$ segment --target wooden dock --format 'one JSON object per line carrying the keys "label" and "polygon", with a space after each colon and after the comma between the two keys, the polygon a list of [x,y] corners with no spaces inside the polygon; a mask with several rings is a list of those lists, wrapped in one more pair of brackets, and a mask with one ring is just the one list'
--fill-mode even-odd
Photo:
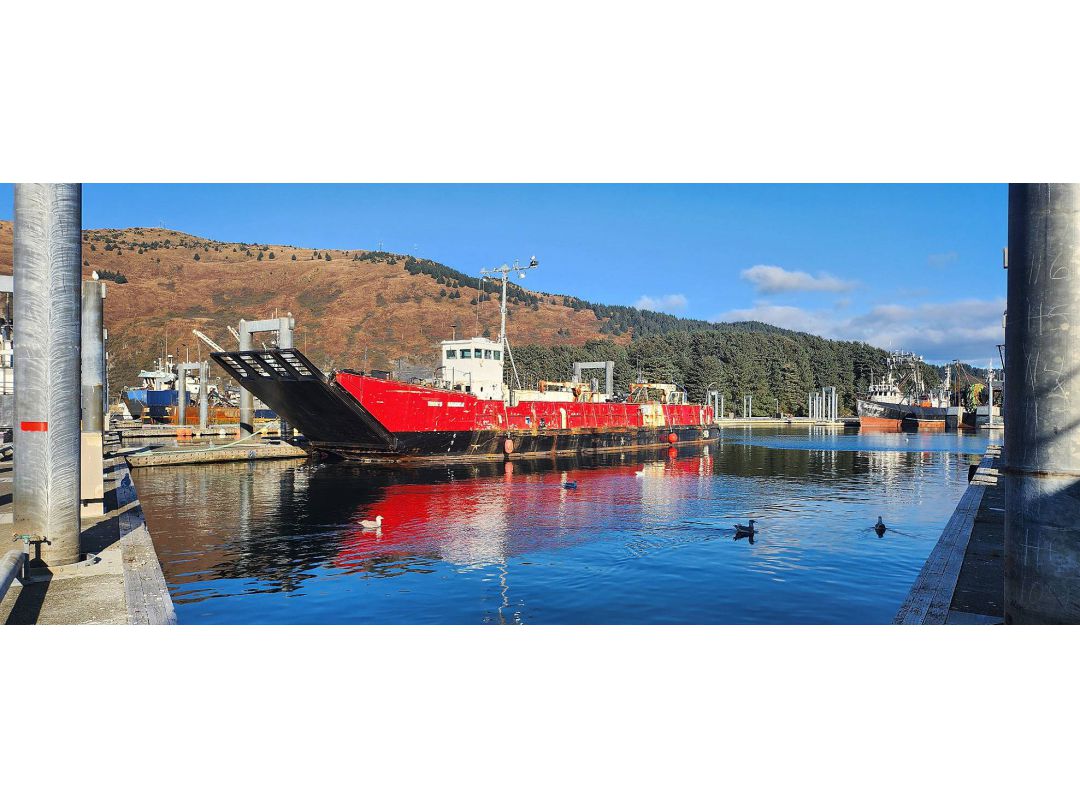
{"label": "wooden dock", "polygon": [[1000,447],[994,446],[987,450],[962,497],[894,620],[895,624],[1001,624],[1004,620],[1004,486],[999,480]]}

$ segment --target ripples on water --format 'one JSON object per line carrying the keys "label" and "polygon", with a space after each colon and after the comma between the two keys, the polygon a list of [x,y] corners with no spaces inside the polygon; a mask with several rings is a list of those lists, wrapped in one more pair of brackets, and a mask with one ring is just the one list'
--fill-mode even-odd
{"label": "ripples on water", "polygon": [[[968,464],[987,446],[985,435],[832,433],[759,429],[726,431],[712,448],[567,459],[391,468],[292,461],[137,469],[134,477],[181,623],[869,623],[890,621],[966,486]],[[733,523],[757,520],[755,542],[734,538]],[[383,515],[380,532],[362,531],[358,522]],[[879,539],[871,528],[879,515],[894,530]]]}

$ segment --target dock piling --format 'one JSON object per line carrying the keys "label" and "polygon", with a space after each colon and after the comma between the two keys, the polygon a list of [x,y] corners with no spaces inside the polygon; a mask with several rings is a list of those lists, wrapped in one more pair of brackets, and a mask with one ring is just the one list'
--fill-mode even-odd
{"label": "dock piling", "polygon": [[81,276],[81,185],[76,183],[46,184],[16,183],[14,197],[14,327],[15,421],[14,430],[13,535],[31,535],[33,557],[49,567],[75,563],[80,557],[80,520]]}
{"label": "dock piling", "polygon": [[82,432],[102,432],[104,419],[103,396],[103,356],[104,352],[103,335],[103,300],[105,296],[104,283],[94,280],[82,281],[81,363],[81,386]]}
{"label": "dock piling", "polygon": [[177,364],[177,427],[180,428],[186,424],[187,388],[187,364]]}
{"label": "dock piling", "polygon": [[1008,235],[1008,289],[1004,393],[1006,502],[1005,523],[1005,619],[1007,623],[1080,623],[1080,534],[1075,530],[1080,509],[1080,348],[1076,332],[1080,327],[1080,184],[1011,184],[1009,188]]}
{"label": "dock piling", "polygon": [[204,361],[199,364],[199,390],[200,394],[199,409],[199,423],[200,431],[206,431],[208,428],[208,405],[209,383],[209,361]]}
{"label": "dock piling", "polygon": [[[239,410],[239,429],[241,437],[251,436],[253,432],[253,395],[245,388],[241,386]],[[242,319],[239,324],[239,351],[251,351],[251,333],[246,327],[246,321]]]}

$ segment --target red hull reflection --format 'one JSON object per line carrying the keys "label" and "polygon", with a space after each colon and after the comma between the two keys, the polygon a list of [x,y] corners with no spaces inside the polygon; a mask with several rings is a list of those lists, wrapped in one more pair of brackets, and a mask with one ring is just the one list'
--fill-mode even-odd
{"label": "red hull reflection", "polygon": [[[375,561],[416,556],[436,557],[461,564],[483,564],[567,542],[566,535],[576,536],[575,544],[586,541],[594,492],[603,492],[606,500],[637,509],[647,505],[655,484],[663,479],[712,476],[713,460],[709,452],[680,457],[673,447],[667,458],[624,466],[538,472],[516,471],[514,462],[506,462],[501,476],[452,478],[449,482],[394,484],[387,487],[382,498],[352,516],[357,528],[343,538],[335,563],[343,567],[366,567]],[[529,514],[530,530],[509,532],[512,514]],[[379,531],[361,530],[359,521],[372,519],[382,514],[383,525]],[[563,487],[576,481],[576,489]]]}

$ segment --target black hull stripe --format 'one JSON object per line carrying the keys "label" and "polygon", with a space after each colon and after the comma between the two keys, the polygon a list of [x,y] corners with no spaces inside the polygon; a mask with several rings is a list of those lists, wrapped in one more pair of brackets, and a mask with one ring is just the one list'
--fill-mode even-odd
{"label": "black hull stripe", "polygon": [[[681,426],[660,428],[635,428],[617,431],[569,431],[557,430],[533,433],[510,433],[493,431],[401,433],[395,435],[398,450],[391,452],[372,452],[369,448],[338,442],[312,441],[311,445],[314,450],[342,458],[395,460],[494,459],[556,455],[581,455],[670,446],[669,435],[675,433],[675,444],[697,444],[715,441],[719,435],[719,429],[701,426]],[[505,443],[508,438],[515,447],[510,455],[505,452]]]}

